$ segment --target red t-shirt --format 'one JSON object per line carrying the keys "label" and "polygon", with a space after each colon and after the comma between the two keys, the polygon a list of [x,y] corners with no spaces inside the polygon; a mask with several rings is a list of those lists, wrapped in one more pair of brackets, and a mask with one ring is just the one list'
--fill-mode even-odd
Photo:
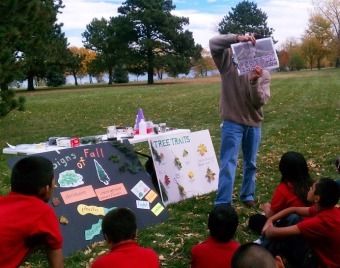
{"label": "red t-shirt", "polygon": [[340,246],[340,209],[335,207],[328,209],[323,210],[316,214],[314,205],[309,210],[311,216],[314,216],[305,220],[297,224],[297,226],[305,238],[310,248],[314,251],[318,258],[318,263],[319,267],[331,268],[340,267],[340,256],[339,252]]}
{"label": "red t-shirt", "polygon": [[295,193],[292,185],[290,182],[286,183],[281,182],[277,187],[274,192],[273,196],[270,203],[271,205],[271,210],[272,210],[276,213],[277,213],[286,208],[291,207],[306,207],[306,203],[305,205],[298,197]]}
{"label": "red t-shirt", "polygon": [[240,244],[232,240],[224,243],[216,241],[213,237],[208,237],[205,241],[199,244],[193,246],[191,250],[191,268],[205,268],[218,267],[231,268],[231,259],[234,253],[237,249]]}
{"label": "red t-shirt", "polygon": [[127,268],[131,267],[146,268],[159,268],[160,266],[158,257],[155,251],[149,248],[144,248],[139,246],[136,241],[128,240],[119,243],[113,246],[110,253],[107,254],[100,257],[94,261],[91,267],[94,268],[109,268],[113,267],[118,268]]}
{"label": "red t-shirt", "polygon": [[43,245],[52,250],[58,249],[62,248],[62,237],[58,220],[52,207],[51,207],[42,200],[34,196],[29,196],[16,193],[10,191],[9,195],[0,197],[0,213],[1,217],[0,224],[0,268],[11,267],[16,267],[20,265],[30,251],[38,245]]}

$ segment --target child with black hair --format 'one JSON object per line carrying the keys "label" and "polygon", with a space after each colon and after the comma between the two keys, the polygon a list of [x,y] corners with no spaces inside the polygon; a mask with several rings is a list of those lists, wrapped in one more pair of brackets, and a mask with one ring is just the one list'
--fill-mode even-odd
{"label": "child with black hair", "polygon": [[314,182],[310,176],[308,166],[306,161],[304,157],[301,153],[291,151],[283,154],[280,161],[279,166],[279,170],[281,174],[281,180],[274,192],[270,203],[265,203],[262,208],[267,218],[288,207],[297,207],[308,206],[310,205],[307,199],[307,194],[310,188]]}
{"label": "child with black hair", "polygon": [[8,195],[0,197],[0,213],[1,217],[0,226],[0,243],[1,247],[0,264],[1,268],[11,268],[20,266],[28,255],[35,249],[40,246],[45,245],[49,267],[56,268],[64,267],[63,263],[62,244],[62,237],[58,220],[52,207],[45,203],[51,198],[55,185],[55,181],[53,165],[51,161],[41,156],[29,156],[19,160],[13,167],[11,175],[11,190]]}
{"label": "child with black hair", "polygon": [[110,253],[100,257],[94,261],[91,267],[94,268],[109,268],[113,267],[118,268],[136,267],[141,268],[156,268],[160,267],[158,256],[152,249],[140,247],[135,240],[137,235],[137,229],[136,218],[133,212],[126,208],[119,208],[112,210],[105,215],[102,222],[102,231],[105,239],[109,245]]}
{"label": "child with black hair", "polygon": [[[338,203],[340,195],[340,190],[337,184],[333,179],[327,178],[323,178],[313,184],[308,193],[307,200],[315,205],[308,207],[293,207],[285,209],[274,215],[268,219],[263,229],[263,233],[270,241],[264,245],[274,255],[279,255],[285,257],[294,267],[340,267],[340,255],[337,249],[340,249],[340,209],[334,206]],[[296,214],[301,217],[308,217],[301,221],[291,226],[281,227],[274,226],[275,222],[290,215]],[[314,255],[316,260],[307,256]],[[307,266],[306,259],[309,262]]]}
{"label": "child with black hair", "polygon": [[242,245],[237,249],[232,258],[232,268],[284,268],[283,262],[280,256],[276,256],[275,259],[270,252],[262,246],[255,243],[247,243]]}
{"label": "child with black hair", "polygon": [[307,199],[307,193],[314,182],[310,176],[307,161],[301,153],[290,151],[283,154],[279,163],[279,170],[281,174],[281,179],[272,196],[270,203],[266,203],[261,206],[264,215],[258,214],[252,215],[249,219],[249,228],[258,233],[260,233],[267,219],[271,216],[288,207],[298,207],[309,206],[310,204]]}
{"label": "child with black hair", "polygon": [[238,215],[232,206],[228,206],[216,205],[211,211],[208,218],[208,227],[211,235],[203,242],[192,247],[191,252],[191,267],[194,268],[226,267],[231,267],[231,260],[232,256],[239,246],[238,242],[232,240],[238,226]]}

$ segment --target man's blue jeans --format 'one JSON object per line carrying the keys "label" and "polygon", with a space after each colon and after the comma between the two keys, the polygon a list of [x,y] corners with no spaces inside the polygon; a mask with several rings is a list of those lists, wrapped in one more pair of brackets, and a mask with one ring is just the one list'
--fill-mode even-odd
{"label": "man's blue jeans", "polygon": [[256,159],[261,137],[261,127],[254,127],[242,125],[237,123],[225,120],[223,121],[220,153],[220,167],[218,189],[215,205],[220,204],[232,204],[232,199],[234,183],[236,173],[237,163],[240,146],[242,143],[243,169],[243,180],[240,195],[240,201],[247,201],[254,200],[255,190],[255,177],[257,169],[256,166]]}

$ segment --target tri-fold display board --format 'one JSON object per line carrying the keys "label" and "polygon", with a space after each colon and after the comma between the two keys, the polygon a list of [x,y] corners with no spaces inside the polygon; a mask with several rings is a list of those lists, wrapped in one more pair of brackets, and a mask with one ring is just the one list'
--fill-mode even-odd
{"label": "tri-fold display board", "polygon": [[204,130],[185,134],[178,135],[171,135],[164,137],[154,137],[149,140],[149,144],[152,155],[161,193],[162,200],[165,205],[183,200],[190,197],[205,194],[216,190],[218,185],[218,180],[219,168],[214,148],[211,139],[210,134],[208,130]]}

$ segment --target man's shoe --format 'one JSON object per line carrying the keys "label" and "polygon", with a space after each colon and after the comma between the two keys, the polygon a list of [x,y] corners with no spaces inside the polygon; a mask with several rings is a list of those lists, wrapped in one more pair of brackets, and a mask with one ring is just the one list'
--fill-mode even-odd
{"label": "man's shoe", "polygon": [[252,200],[248,200],[250,201],[243,201],[244,205],[250,208],[256,207],[255,206],[255,202]]}

